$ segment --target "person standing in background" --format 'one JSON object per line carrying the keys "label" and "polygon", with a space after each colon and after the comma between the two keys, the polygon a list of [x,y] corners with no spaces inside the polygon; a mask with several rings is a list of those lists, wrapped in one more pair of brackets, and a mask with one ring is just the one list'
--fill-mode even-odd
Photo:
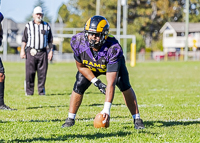
{"label": "person standing in background", "polygon": [[[44,14],[42,8],[38,6],[34,8],[33,14],[33,18],[34,20],[29,22],[25,27],[24,33],[22,39],[22,43],[20,55],[21,59],[26,58],[26,86],[26,95],[33,95],[34,93],[34,85],[35,75],[37,71],[38,81],[38,94],[41,95],[45,95],[45,87],[46,77],[48,65],[48,59],[51,60],[53,56],[53,43],[52,45],[53,39],[51,29],[48,23],[42,20]],[[50,51],[47,55],[47,46],[49,46],[50,50]]]}

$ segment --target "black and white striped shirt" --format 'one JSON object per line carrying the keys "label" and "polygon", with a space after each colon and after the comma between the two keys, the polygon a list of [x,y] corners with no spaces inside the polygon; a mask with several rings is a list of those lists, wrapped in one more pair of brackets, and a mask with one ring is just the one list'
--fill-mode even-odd
{"label": "black and white striped shirt", "polygon": [[30,47],[36,49],[42,49],[47,47],[48,43],[52,43],[53,42],[53,38],[50,26],[49,25],[47,22],[42,21],[39,25],[34,22],[35,21],[31,21],[27,24],[26,24],[24,32],[22,39],[22,42],[24,42],[28,45],[25,46]]}

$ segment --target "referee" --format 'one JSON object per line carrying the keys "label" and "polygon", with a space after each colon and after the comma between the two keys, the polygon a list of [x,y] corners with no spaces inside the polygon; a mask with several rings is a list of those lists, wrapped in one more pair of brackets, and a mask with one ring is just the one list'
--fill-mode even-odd
{"label": "referee", "polygon": [[[34,93],[34,87],[35,75],[37,71],[38,81],[38,94],[41,95],[45,95],[45,84],[48,65],[48,59],[51,60],[53,56],[53,51],[52,53],[53,48],[52,41],[53,43],[53,38],[52,34],[51,29],[48,23],[42,20],[43,16],[43,11],[41,7],[38,6],[34,8],[33,14],[33,18],[34,20],[29,22],[25,27],[24,33],[22,39],[22,45],[20,55],[21,59],[26,58],[26,91],[25,95],[33,95]],[[47,55],[47,45],[51,49],[49,53]]]}

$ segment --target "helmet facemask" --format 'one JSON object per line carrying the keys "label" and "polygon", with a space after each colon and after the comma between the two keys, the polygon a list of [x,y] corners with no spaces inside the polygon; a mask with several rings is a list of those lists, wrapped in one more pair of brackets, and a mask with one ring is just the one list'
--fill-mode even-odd
{"label": "helmet facemask", "polygon": [[[105,36],[102,32],[98,33],[91,32],[85,31],[85,36],[86,38],[89,42],[90,47],[92,47],[96,49],[100,49],[98,48],[101,47],[105,42]],[[95,35],[95,38],[93,39],[89,39],[88,36],[91,35],[91,36]],[[99,37],[99,41],[96,40],[96,37]]]}
{"label": "helmet facemask", "polygon": [[[105,17],[101,16],[93,16],[93,17],[89,19],[86,23],[85,28],[84,26],[85,33],[85,37],[89,42],[90,47],[92,47],[96,49],[99,49],[105,42],[107,38],[109,30],[109,24]],[[99,41],[96,40],[96,38],[92,39],[90,39],[88,38],[89,34],[93,36],[95,33],[95,37],[99,37]]]}

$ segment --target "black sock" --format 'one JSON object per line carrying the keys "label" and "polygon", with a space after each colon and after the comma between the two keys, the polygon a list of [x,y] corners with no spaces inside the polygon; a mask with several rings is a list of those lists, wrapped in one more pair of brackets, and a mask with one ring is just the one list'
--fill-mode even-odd
{"label": "black sock", "polygon": [[4,105],[4,82],[0,82],[0,105]]}

